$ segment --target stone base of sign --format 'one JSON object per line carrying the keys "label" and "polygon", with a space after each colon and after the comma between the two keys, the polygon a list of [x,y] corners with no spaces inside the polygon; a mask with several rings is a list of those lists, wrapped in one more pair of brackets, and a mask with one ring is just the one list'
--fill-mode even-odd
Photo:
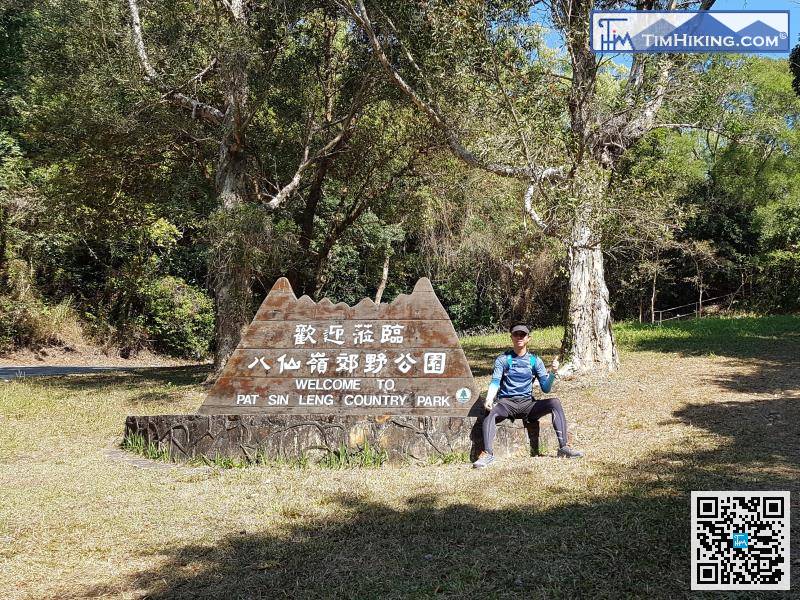
{"label": "stone base of sign", "polygon": [[[260,454],[270,459],[299,459],[338,450],[342,444],[352,449],[362,448],[367,441],[370,447],[386,450],[390,461],[423,460],[467,451],[473,461],[482,449],[481,421],[471,417],[364,416],[296,415],[159,415],[155,416],[130,416],[126,419],[125,436],[139,435],[162,450],[168,450],[174,460],[222,456],[252,461]],[[494,449],[496,456],[529,455],[530,449],[529,432],[520,421],[506,422],[499,423]],[[549,418],[540,421],[541,443],[553,455],[557,446]]]}

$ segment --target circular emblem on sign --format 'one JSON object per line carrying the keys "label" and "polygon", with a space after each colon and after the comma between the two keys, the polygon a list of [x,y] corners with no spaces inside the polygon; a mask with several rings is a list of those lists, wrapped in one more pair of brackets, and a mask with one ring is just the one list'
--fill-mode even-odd
{"label": "circular emblem on sign", "polygon": [[471,390],[467,388],[460,388],[456,393],[456,398],[458,402],[462,404],[468,402],[471,398]]}

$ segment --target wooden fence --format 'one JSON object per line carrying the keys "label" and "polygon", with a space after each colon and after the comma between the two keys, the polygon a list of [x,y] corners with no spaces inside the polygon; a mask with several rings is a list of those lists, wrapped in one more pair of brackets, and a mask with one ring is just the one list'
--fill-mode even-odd
{"label": "wooden fence", "polygon": [[744,289],[741,287],[734,292],[725,295],[699,300],[695,302],[683,305],[660,310],[653,310],[653,322],[660,325],[663,322],[683,318],[702,318],[704,310],[718,308],[727,302],[727,308],[729,309],[737,295],[744,297]]}

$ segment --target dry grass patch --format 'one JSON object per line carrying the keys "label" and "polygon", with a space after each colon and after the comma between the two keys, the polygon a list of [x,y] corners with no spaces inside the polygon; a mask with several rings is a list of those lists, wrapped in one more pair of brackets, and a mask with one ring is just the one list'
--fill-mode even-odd
{"label": "dry grass patch", "polygon": [[[13,381],[0,386],[0,595],[5,598],[390,597],[435,595],[482,597],[663,597],[688,595],[688,495],[692,489],[791,489],[798,516],[800,389],[798,327],[800,321],[729,323],[720,318],[717,330],[704,323],[698,333],[682,323],[677,330],[619,327],[624,370],[607,377],[560,383],[557,391],[575,428],[577,445],[588,452],[585,461],[513,458],[481,472],[462,464],[341,470],[283,467],[235,469],[144,469],[106,457],[107,448],[119,440],[126,414],[192,412],[202,402],[205,367],[161,369],[146,372]],[[485,385],[488,365],[506,341],[502,336],[465,339],[465,349]],[[557,331],[545,330],[537,340],[547,361],[556,353]],[[711,357],[696,336],[706,335]]]}

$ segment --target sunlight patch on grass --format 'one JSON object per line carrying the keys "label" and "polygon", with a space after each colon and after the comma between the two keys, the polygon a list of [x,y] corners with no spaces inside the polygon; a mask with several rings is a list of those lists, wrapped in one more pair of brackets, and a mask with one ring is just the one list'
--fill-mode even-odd
{"label": "sunlight patch on grass", "polygon": [[721,355],[750,356],[758,352],[781,351],[784,344],[797,347],[800,343],[800,316],[782,315],[759,317],[745,315],[741,316],[710,317],[665,323],[661,325],[641,324],[633,322],[622,323],[615,326],[616,339],[623,350],[647,350],[702,355]]}

